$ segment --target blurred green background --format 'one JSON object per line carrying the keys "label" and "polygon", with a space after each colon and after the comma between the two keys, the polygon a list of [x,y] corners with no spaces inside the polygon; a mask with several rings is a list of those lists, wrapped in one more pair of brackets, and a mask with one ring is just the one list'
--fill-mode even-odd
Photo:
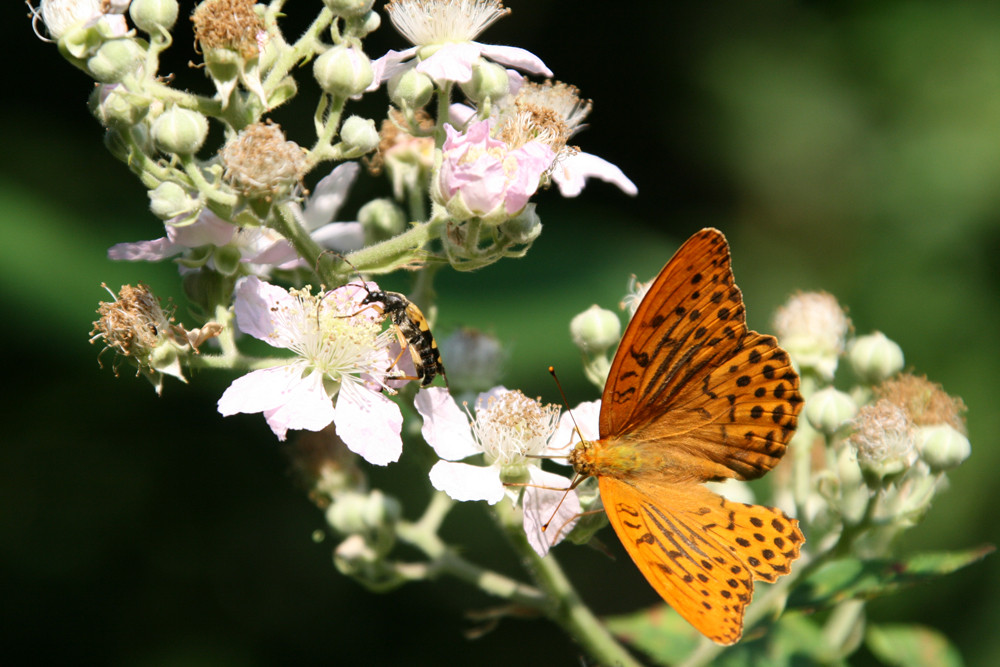
{"label": "blurred green background", "polygon": [[[1000,278],[1000,6],[986,2],[787,2],[632,3],[510,0],[513,13],[485,33],[481,41],[522,46],[541,56],[561,80],[576,84],[596,105],[578,145],[621,166],[640,188],[634,200],[599,182],[571,201],[547,191],[538,202],[545,230],[529,254],[470,275],[441,275],[438,337],[463,324],[495,333],[511,347],[505,384],[556,401],[546,366],[556,364],[573,401],[596,396],[584,381],[566,330],[570,317],[593,303],[614,308],[631,273],[651,278],[682,240],[703,225],[718,226],[729,236],[752,327],[768,331],[772,310],[796,289],[828,289],[848,308],[859,333],[879,329],[903,346],[908,366],[966,400],[973,453],[921,526],[905,535],[904,551],[968,548],[1000,540],[998,475]],[[102,283],[144,282],[183,305],[174,267],[109,262],[107,246],[163,235],[138,182],[103,149],[100,128],[86,110],[89,80],[60,59],[56,47],[33,38],[24,5],[8,2],[0,29],[8,48],[0,200],[4,348],[14,356],[5,365],[4,431],[0,448],[0,641],[6,661],[123,665],[409,664],[580,665],[579,652],[547,621],[507,620],[480,640],[466,641],[466,611],[496,604],[451,580],[413,585],[375,596],[334,571],[331,542],[312,541],[324,519],[288,475],[287,458],[259,415],[221,419],[214,403],[231,378],[203,373],[186,386],[168,380],[162,399],[126,369],[116,379],[87,341]],[[1000,558],[993,556],[961,573],[869,604],[873,620],[924,623],[947,633],[972,665],[1000,664]],[[592,550],[564,546],[559,553],[586,600],[600,613],[624,612],[657,599],[620,552],[617,563]],[[461,507],[445,527],[471,558],[517,576],[520,570],[480,507]],[[210,90],[200,71],[190,70],[190,23],[182,17],[167,70],[200,91]],[[309,142],[312,98],[308,92],[274,115],[292,137]],[[375,473],[378,481],[408,500],[415,468],[405,461]],[[369,43],[372,55],[405,45],[387,24]],[[346,216],[385,185],[368,178],[347,204]],[[289,25],[301,27],[315,3],[292,3]],[[386,101],[375,95],[359,112],[378,118]],[[868,665],[873,659],[862,650],[852,662]]]}

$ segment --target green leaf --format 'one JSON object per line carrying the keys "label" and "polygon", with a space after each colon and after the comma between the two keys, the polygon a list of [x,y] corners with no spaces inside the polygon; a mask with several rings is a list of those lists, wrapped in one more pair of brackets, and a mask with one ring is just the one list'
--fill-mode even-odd
{"label": "green leaf", "polygon": [[995,548],[991,545],[985,545],[975,549],[963,551],[926,553],[898,559],[883,559],[863,560],[855,558],[845,558],[828,563],[811,575],[790,594],[788,608],[817,609],[827,607],[847,599],[868,599],[893,593],[903,588],[950,573],[976,562],[993,552]]}
{"label": "green leaf", "polygon": [[692,652],[701,642],[701,635],[671,608],[663,603],[635,613],[605,618],[607,628],[620,639],[647,654],[659,665],[674,665],[680,662]]}
{"label": "green leaf", "polygon": [[715,667],[791,667],[795,665],[813,665],[820,664],[833,667],[846,664],[836,656],[837,651],[828,646],[821,629],[813,619],[792,611],[783,615],[769,627],[760,626],[747,630],[742,640],[712,662]]}
{"label": "green leaf", "polygon": [[943,634],[933,629],[917,625],[894,624],[869,626],[866,637],[866,646],[883,664],[901,667],[962,667],[963,661],[958,651]]}

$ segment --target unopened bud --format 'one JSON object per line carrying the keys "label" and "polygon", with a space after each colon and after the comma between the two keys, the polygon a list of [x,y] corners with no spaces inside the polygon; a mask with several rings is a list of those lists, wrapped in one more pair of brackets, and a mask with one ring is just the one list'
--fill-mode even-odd
{"label": "unopened bud", "polygon": [[314,76],[321,87],[326,93],[340,97],[350,97],[361,94],[372,83],[374,76],[370,60],[361,50],[339,44],[331,48],[318,57],[314,64]]}
{"label": "unopened bud", "polygon": [[852,368],[859,378],[868,383],[875,384],[883,381],[901,370],[904,365],[904,355],[900,346],[880,332],[875,332],[868,335],[859,337],[854,340],[847,355]]}
{"label": "unopened bud", "polygon": [[433,81],[426,75],[413,68],[409,68],[390,79],[387,85],[387,90],[390,98],[397,106],[412,109],[418,109],[424,107],[430,100],[434,90]]}
{"label": "unopened bud", "polygon": [[473,68],[472,78],[468,82],[460,84],[462,91],[473,101],[479,103],[488,99],[495,100],[507,95],[509,91],[509,77],[506,69],[498,65],[481,59]]}
{"label": "unopened bud", "polygon": [[370,153],[379,145],[380,138],[373,120],[366,119],[353,115],[345,120],[341,128],[340,135],[344,145],[345,152],[354,157]]}
{"label": "unopened bud", "polygon": [[617,314],[593,304],[591,307],[574,317],[570,324],[570,331],[574,344],[585,354],[591,355],[602,353],[618,343],[621,335],[621,324]]}
{"label": "unopened bud", "polygon": [[447,360],[449,383],[456,392],[476,393],[485,391],[499,383],[507,357],[506,353],[500,341],[494,336],[469,328],[464,328],[458,330],[440,342],[442,357]]}
{"label": "unopened bud", "polygon": [[378,198],[364,205],[358,212],[358,220],[361,224],[364,231],[365,243],[370,244],[385,240],[393,237],[405,230],[407,221],[404,211],[389,198]]}
{"label": "unopened bud", "polygon": [[178,17],[179,7],[177,0],[132,0],[129,10],[129,14],[133,21],[139,29],[151,35],[161,31],[169,31],[174,25]]}
{"label": "unopened bud", "polygon": [[371,11],[375,0],[323,0],[327,8],[335,15],[345,17],[358,17]]}
{"label": "unopened bud", "polygon": [[541,234],[542,226],[534,203],[529,203],[518,215],[501,223],[500,230],[514,244],[521,245],[533,242]]}
{"label": "unopened bud", "polygon": [[849,395],[832,387],[826,387],[811,396],[805,407],[805,414],[810,424],[817,430],[830,436],[855,417],[858,409],[857,405]]}
{"label": "unopened bud", "polygon": [[198,199],[190,195],[185,188],[176,183],[167,181],[160,184],[148,193],[152,213],[163,220],[171,220],[178,217],[196,213],[200,208],[200,203]]}
{"label": "unopened bud", "polygon": [[192,110],[174,107],[161,114],[154,122],[152,128],[152,136],[156,147],[160,152],[182,155],[190,155],[196,153],[201,147],[205,140],[208,130],[208,120],[201,114]]}
{"label": "unopened bud", "polygon": [[971,453],[971,446],[967,437],[952,427],[946,424],[918,427],[916,437],[916,445],[922,459],[935,471],[943,471],[956,467],[967,459]]}
{"label": "unopened bud", "polygon": [[87,68],[90,74],[98,81],[104,83],[118,83],[141,67],[145,59],[145,52],[133,39],[122,38],[108,41],[101,45],[97,51],[87,62]]}

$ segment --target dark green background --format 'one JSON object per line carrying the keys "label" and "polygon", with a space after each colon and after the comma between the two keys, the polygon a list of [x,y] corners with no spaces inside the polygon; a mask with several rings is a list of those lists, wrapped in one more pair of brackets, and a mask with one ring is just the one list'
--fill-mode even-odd
{"label": "dark green background", "polygon": [[[511,348],[507,385],[556,401],[545,366],[556,364],[574,400],[592,398],[567,335],[568,319],[594,302],[614,308],[631,273],[650,278],[686,235],[707,224],[727,233],[752,326],[767,331],[773,309],[796,289],[828,289],[848,307],[859,333],[880,329],[903,346],[908,366],[966,400],[973,453],[922,525],[904,537],[905,551],[962,548],[1000,541],[997,524],[1000,414],[995,408],[1000,369],[997,254],[1000,240],[1000,10],[994,3],[810,2],[616,3],[511,0],[513,14],[486,32],[482,41],[520,45],[541,56],[561,80],[579,85],[596,106],[577,144],[620,165],[640,188],[636,199],[596,183],[573,201],[545,192],[538,201],[545,231],[528,255],[470,275],[442,275],[439,337],[464,324],[497,333]],[[287,460],[260,415],[221,419],[214,403],[231,378],[201,373],[187,386],[168,380],[162,399],[126,369],[117,380],[87,341],[102,283],[146,282],[161,294],[180,296],[173,266],[109,262],[108,245],[163,235],[140,186],[102,147],[100,126],[86,112],[90,81],[61,60],[54,45],[33,38],[23,5],[9,2],[2,26],[6,56],[0,196],[5,395],[0,468],[0,639],[6,661],[125,665],[448,664],[580,665],[577,650],[548,622],[509,620],[479,641],[464,640],[465,611],[495,604],[453,580],[411,585],[387,595],[372,595],[332,569],[330,543],[310,539],[324,521],[287,474]],[[972,665],[1000,662],[1000,559],[992,557],[966,571],[868,606],[871,620],[926,623],[949,634]],[[624,612],[656,599],[628,561],[612,562],[594,550],[566,547],[558,551],[587,601],[600,613]],[[445,527],[470,558],[521,576],[481,508],[461,507]],[[168,70],[203,92],[209,83],[189,68],[191,38],[183,18]],[[311,95],[274,114],[294,139],[310,142]],[[406,500],[415,468],[404,461],[375,477]],[[389,26],[371,40],[370,53],[405,45]],[[384,184],[368,179],[344,211],[349,216]],[[315,3],[288,2],[296,26]],[[385,108],[381,97],[361,110],[374,117]]]}

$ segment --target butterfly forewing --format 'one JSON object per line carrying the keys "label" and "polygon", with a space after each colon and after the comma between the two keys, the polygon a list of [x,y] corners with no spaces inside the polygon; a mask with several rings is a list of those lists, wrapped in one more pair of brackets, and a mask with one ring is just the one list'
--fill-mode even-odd
{"label": "butterfly forewing", "polygon": [[713,463],[702,467],[704,480],[719,477],[756,478],[777,464],[794,429],[801,404],[797,378],[786,355],[773,338],[747,330],[742,296],[734,281],[727,241],[719,230],[704,229],[686,242],[657,276],[626,329],[611,368],[602,399],[599,433],[606,439],[626,434],[641,447],[675,446],[674,456]]}
{"label": "butterfly forewing", "polygon": [[624,481],[610,477],[599,477],[602,500],[609,519],[619,538],[637,566],[656,591],[695,628],[717,643],[732,644],[741,637],[744,609],[753,596],[753,580],[773,581],[788,571],[804,540],[795,520],[772,508],[728,501],[701,486],[693,484],[647,484],[640,490]]}

